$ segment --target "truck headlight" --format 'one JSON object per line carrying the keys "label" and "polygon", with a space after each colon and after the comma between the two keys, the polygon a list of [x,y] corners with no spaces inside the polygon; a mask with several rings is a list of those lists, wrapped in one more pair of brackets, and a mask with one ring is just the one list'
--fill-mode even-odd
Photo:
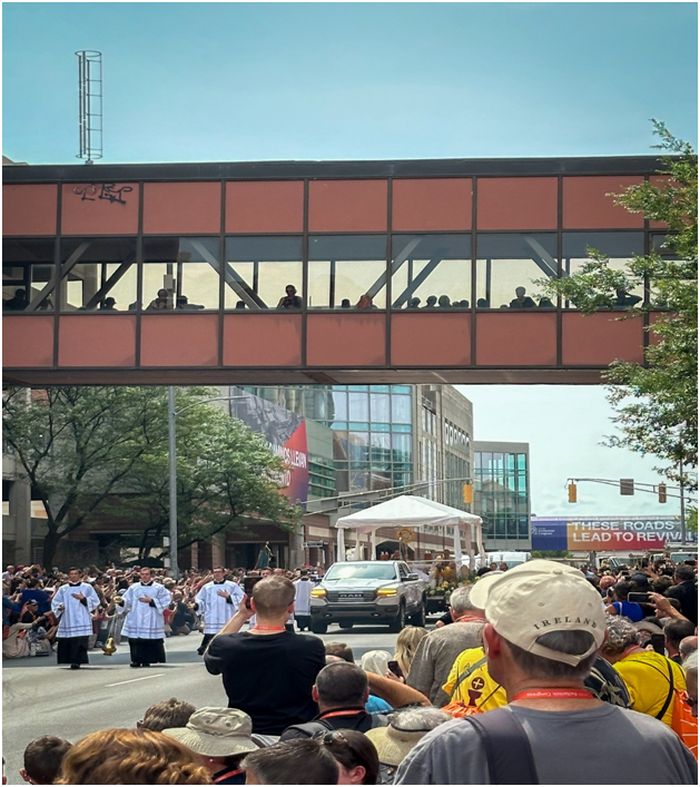
{"label": "truck headlight", "polygon": [[399,593],[396,588],[381,588],[376,591],[377,597],[386,597],[395,596]]}
{"label": "truck headlight", "polygon": [[323,588],[315,588],[311,590],[310,596],[314,598],[323,598],[327,596],[327,591]]}

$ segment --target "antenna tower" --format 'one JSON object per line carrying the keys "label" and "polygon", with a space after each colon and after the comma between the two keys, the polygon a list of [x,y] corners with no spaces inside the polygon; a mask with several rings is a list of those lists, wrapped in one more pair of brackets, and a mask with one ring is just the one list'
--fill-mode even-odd
{"label": "antenna tower", "polygon": [[101,159],[103,155],[102,134],[103,117],[102,112],[102,53],[94,50],[82,50],[75,52],[78,59],[79,91],[79,152],[76,157],[85,160],[85,164],[92,164],[95,159]]}

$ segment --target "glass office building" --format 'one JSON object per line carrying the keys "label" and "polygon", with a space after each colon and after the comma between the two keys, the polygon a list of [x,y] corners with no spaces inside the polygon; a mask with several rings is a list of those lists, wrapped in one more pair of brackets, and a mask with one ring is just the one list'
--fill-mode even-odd
{"label": "glass office building", "polygon": [[484,540],[487,550],[531,549],[530,524],[529,445],[525,443],[514,443],[474,441],[474,512],[482,517],[484,524]]}
{"label": "glass office building", "polygon": [[241,389],[280,405],[295,413],[332,431],[335,490],[330,492],[327,457],[321,462],[312,453],[310,457],[310,497],[328,497],[335,494],[391,489],[399,491],[411,483],[413,470],[413,410],[412,385],[334,385],[330,386],[245,386]]}

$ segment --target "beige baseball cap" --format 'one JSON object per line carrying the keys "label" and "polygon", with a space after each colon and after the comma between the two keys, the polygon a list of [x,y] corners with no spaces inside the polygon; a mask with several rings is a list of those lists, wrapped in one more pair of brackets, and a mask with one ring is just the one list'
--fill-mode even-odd
{"label": "beige baseball cap", "polygon": [[[469,598],[473,605],[484,610],[486,619],[504,639],[534,655],[575,666],[598,649],[604,640],[606,625],[606,616],[600,595],[580,571],[564,564],[540,559],[534,559],[498,575],[485,574],[475,585]],[[572,655],[557,651],[536,642],[541,635],[555,631],[586,631],[592,635],[594,642],[585,653]]]}

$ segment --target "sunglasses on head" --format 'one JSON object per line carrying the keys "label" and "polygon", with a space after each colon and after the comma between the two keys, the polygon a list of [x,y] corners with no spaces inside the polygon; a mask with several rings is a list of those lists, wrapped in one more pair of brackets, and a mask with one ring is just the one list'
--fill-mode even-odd
{"label": "sunglasses on head", "polygon": [[346,746],[353,752],[353,748],[342,731],[336,730],[335,731],[321,732],[317,733],[314,737],[325,745],[332,745],[337,742],[338,742]]}

